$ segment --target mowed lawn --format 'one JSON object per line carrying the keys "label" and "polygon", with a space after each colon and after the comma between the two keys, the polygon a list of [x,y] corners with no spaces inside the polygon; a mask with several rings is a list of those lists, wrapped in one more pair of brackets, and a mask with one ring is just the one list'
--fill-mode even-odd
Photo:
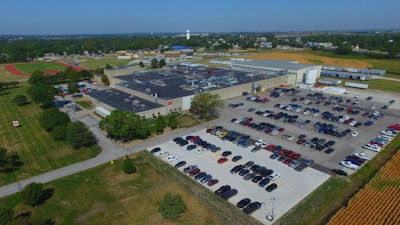
{"label": "mowed lawn", "polygon": [[[0,186],[14,182],[58,168],[88,159],[98,155],[98,146],[77,150],[72,149],[64,142],[58,141],[54,141],[46,131],[39,125],[38,120],[39,114],[42,111],[38,104],[32,103],[22,106],[18,106],[12,102],[12,98],[20,94],[30,97],[26,93],[29,86],[20,86],[22,87],[7,89],[0,91],[0,146],[5,148],[10,152],[15,152],[20,156],[23,166],[16,172],[9,174],[0,173]],[[12,127],[12,121],[17,120],[21,123],[21,127]]]}
{"label": "mowed lawn", "polygon": [[24,81],[28,80],[30,76],[15,75],[9,72],[5,67],[8,64],[0,64],[0,82],[18,81]]}
{"label": "mowed lawn", "polygon": [[[160,224],[167,225],[171,224],[212,225],[220,224],[217,219],[216,215],[198,200],[170,178],[164,175],[150,165],[146,158],[145,152],[141,152],[131,157],[136,165],[137,171],[135,174],[128,175],[123,172],[121,167],[123,159],[115,160],[113,166],[109,163],[100,166],[89,170],[53,181],[44,185],[45,189],[53,190],[53,195],[41,205],[33,208],[20,203],[20,199],[18,194],[0,199],[0,206],[5,205],[13,207],[16,215],[27,212],[32,212],[32,217],[37,217],[50,219],[59,225],[86,224],[129,225]],[[163,219],[158,211],[158,205],[162,200],[164,195],[169,192],[181,194],[188,209],[180,218],[173,222],[169,220]]]}
{"label": "mowed lawn", "polygon": [[79,63],[80,61],[79,66],[88,70],[103,68],[105,68],[107,64],[113,67],[119,66],[123,66],[132,61],[136,59],[117,59],[117,57],[103,57],[99,58],[78,58]]}
{"label": "mowed lawn", "polygon": [[31,62],[33,63],[28,63],[14,64],[15,67],[22,72],[31,74],[32,73],[37,70],[43,71],[52,70],[59,70],[64,71],[66,67],[62,65],[57,64],[53,62]]}

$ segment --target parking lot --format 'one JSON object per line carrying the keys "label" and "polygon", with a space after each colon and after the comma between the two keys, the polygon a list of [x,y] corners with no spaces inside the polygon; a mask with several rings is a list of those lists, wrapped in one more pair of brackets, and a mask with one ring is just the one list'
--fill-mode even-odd
{"label": "parking lot", "polygon": [[[246,198],[263,203],[262,207],[251,215],[264,224],[271,224],[266,219],[266,215],[272,211],[272,198],[275,197],[274,206],[274,210],[275,220],[279,218],[316,188],[329,178],[329,175],[311,168],[307,168],[301,172],[296,171],[284,164],[275,160],[269,159],[271,153],[266,151],[251,152],[252,146],[246,148],[240,147],[233,143],[228,141],[223,141],[218,137],[208,133],[204,130],[189,135],[197,135],[204,140],[221,148],[221,150],[215,153],[208,151],[200,154],[195,150],[186,151],[187,145],[181,147],[172,141],[170,141],[154,147],[160,147],[162,150],[154,155],[158,155],[168,151],[169,154],[163,157],[164,160],[174,166],[178,162],[183,160],[186,161],[186,165],[180,168],[181,171],[189,165],[197,165],[201,170],[210,174],[220,181],[211,187],[205,184],[202,184],[214,191],[223,185],[227,184],[238,190],[238,194],[227,200],[235,205],[242,199]],[[275,182],[279,187],[270,193],[250,180],[245,180],[237,174],[231,174],[230,170],[236,165],[244,164],[249,161],[253,161],[254,163],[272,170],[282,175],[274,181],[271,181],[270,184]],[[228,161],[221,164],[217,162],[223,152],[229,150],[233,154],[227,157]],[[243,158],[236,162],[232,162],[232,158],[240,154]],[[168,162],[168,157],[173,155],[178,159]]]}
{"label": "parking lot", "polygon": [[[239,146],[237,141],[224,140],[204,130],[188,135],[197,136],[221,149],[215,152],[210,151],[198,152],[199,147],[189,151],[186,147],[193,143],[182,146],[171,141],[153,147],[160,147],[161,151],[154,155],[169,153],[161,157],[173,166],[179,161],[186,160],[186,165],[178,169],[182,170],[189,165],[196,165],[202,170],[220,181],[213,186],[203,185],[214,191],[220,187],[227,184],[238,190],[238,194],[231,197],[228,201],[235,205],[244,197],[262,203],[261,208],[255,211],[252,215],[264,224],[272,224],[265,217],[271,213],[273,204],[275,220],[282,216],[304,198],[313,191],[331,176],[331,169],[340,169],[351,175],[354,171],[338,164],[348,156],[357,153],[362,153],[371,158],[378,153],[361,148],[376,137],[391,124],[399,122],[399,106],[397,102],[389,104],[389,100],[397,98],[361,92],[349,94],[342,96],[343,100],[338,102],[334,96],[324,95],[325,99],[316,99],[311,91],[302,90],[298,93],[292,94],[285,94],[276,98],[270,97],[270,92],[259,94],[260,103],[253,101],[245,100],[250,96],[242,96],[225,101],[225,107],[220,113],[220,120],[213,121],[213,125],[219,126],[228,133],[234,131],[240,134],[249,136],[247,147]],[[316,162],[300,172],[275,159],[270,159],[272,152],[263,149],[253,152],[255,141],[262,138],[266,145],[278,145],[287,150],[300,154],[300,162],[311,159]],[[245,165],[248,160],[280,174],[279,178],[271,181],[263,188],[251,180],[244,180],[242,176],[229,172],[237,165]],[[325,149],[320,150],[297,143],[299,135],[305,135],[308,142],[313,138],[324,139],[324,143],[334,140],[333,151],[325,154]],[[342,133],[348,129],[352,130],[341,136],[327,134],[315,128],[316,122],[329,124],[337,129],[338,133]],[[286,121],[282,118],[278,119],[261,115],[260,111],[264,112],[268,110],[273,111],[273,115],[286,113],[290,115],[296,115],[296,122]],[[283,132],[271,135],[254,128],[263,121]],[[337,122],[338,116],[347,116],[359,123],[358,127],[351,125],[344,123]],[[283,108],[289,104],[296,104],[301,106],[301,110],[289,111]],[[225,151],[232,151],[231,155],[227,156],[227,161],[220,164],[218,160]],[[272,183],[276,183],[279,187],[271,192],[266,192],[265,187]],[[320,113],[304,113],[304,108],[312,108]],[[233,163],[232,158],[239,155],[243,158]],[[331,121],[326,118],[327,112],[336,119]],[[235,123],[235,119],[244,119],[249,122]],[[379,117],[372,116],[372,113],[379,110]],[[359,111],[357,114],[353,114],[348,110]],[[388,105],[388,109],[381,109],[383,105]],[[366,125],[368,121],[372,121],[371,125]],[[170,156],[176,156],[169,162]],[[371,95],[370,101],[365,99]],[[364,117],[366,113],[372,117]],[[348,104],[345,99],[351,99]],[[305,105],[303,101],[311,103]],[[303,123],[308,119],[310,123]],[[267,97],[271,101],[265,101]],[[357,100],[357,104],[351,103]],[[281,107],[275,107],[279,103]],[[352,135],[355,131],[358,135]]]}

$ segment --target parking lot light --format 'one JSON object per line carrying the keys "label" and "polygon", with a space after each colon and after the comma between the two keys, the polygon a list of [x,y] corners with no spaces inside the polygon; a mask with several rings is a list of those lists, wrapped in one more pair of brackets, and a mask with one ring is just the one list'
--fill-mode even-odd
{"label": "parking lot light", "polygon": [[[277,199],[274,197],[271,198],[272,202],[272,209],[270,214],[268,211],[267,209],[267,211],[268,215],[267,213],[266,219],[270,221],[273,221],[274,217],[274,212],[273,214],[274,210],[274,201]],[[265,204],[264,202],[263,204]]]}

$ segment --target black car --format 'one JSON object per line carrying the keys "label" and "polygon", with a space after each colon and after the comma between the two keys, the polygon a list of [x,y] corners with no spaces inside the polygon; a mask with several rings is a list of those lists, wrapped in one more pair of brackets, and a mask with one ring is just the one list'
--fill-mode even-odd
{"label": "black car", "polygon": [[236,189],[232,189],[230,190],[229,190],[225,192],[222,193],[221,196],[222,199],[227,200],[232,197],[236,195],[238,192]]}
{"label": "black car", "polygon": [[331,172],[335,174],[337,174],[343,176],[347,176],[348,175],[347,172],[344,171],[339,169],[332,169]]}
{"label": "black car", "polygon": [[272,192],[274,190],[278,187],[276,183],[274,183],[270,184],[269,186],[267,186],[265,190],[268,192]]}
{"label": "black car", "polygon": [[208,174],[205,172],[201,172],[194,177],[195,180],[199,180],[206,176]]}
{"label": "black car", "polygon": [[153,154],[158,152],[161,151],[161,148],[157,147],[151,150],[152,155]]}
{"label": "black car", "polygon": [[259,176],[255,176],[252,180],[252,182],[257,183],[264,178],[262,177],[264,176],[257,175]]}
{"label": "black car", "polygon": [[230,172],[232,174],[236,174],[237,173],[245,167],[242,165],[238,165],[234,167],[233,167]]}
{"label": "black car", "polygon": [[175,166],[175,168],[179,168],[185,165],[186,165],[186,161],[182,161],[178,162]]}
{"label": "black car", "polygon": [[226,185],[222,186],[214,192],[215,194],[219,196],[223,193],[229,190],[231,190],[231,187],[229,185]]}
{"label": "black car", "polygon": [[252,202],[254,203],[250,203],[250,204],[243,208],[243,212],[246,214],[250,214],[254,212],[260,208],[261,208],[262,203],[258,202]]}
{"label": "black car", "polygon": [[333,140],[329,141],[324,144],[325,146],[325,147],[329,148],[333,146],[335,143],[335,141],[331,141]]}
{"label": "black car", "polygon": [[254,162],[253,161],[249,161],[245,163],[244,166],[246,168],[248,168],[254,165]]}
{"label": "black car", "polygon": [[258,183],[259,186],[262,187],[266,186],[270,181],[270,178],[267,177],[265,178]]}
{"label": "black car", "polygon": [[243,208],[252,202],[251,201],[249,198],[245,198],[241,200],[235,205],[240,208]]}
{"label": "black car", "polygon": [[242,160],[242,156],[239,155],[232,158],[233,163],[234,162],[236,162],[240,160],[241,158]]}
{"label": "black car", "polygon": [[223,157],[226,157],[232,154],[232,152],[230,151],[224,151],[222,154]]}
{"label": "black car", "polygon": [[326,154],[330,154],[335,151],[334,150],[333,148],[329,148],[324,151]]}

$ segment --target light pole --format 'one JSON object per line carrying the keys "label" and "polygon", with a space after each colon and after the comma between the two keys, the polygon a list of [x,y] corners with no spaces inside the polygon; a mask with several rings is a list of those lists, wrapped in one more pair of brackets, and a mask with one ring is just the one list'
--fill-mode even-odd
{"label": "light pole", "polygon": [[271,198],[272,202],[272,210],[270,215],[269,213],[266,217],[267,220],[272,221],[273,221],[274,217],[274,201],[277,199],[274,197]]}

